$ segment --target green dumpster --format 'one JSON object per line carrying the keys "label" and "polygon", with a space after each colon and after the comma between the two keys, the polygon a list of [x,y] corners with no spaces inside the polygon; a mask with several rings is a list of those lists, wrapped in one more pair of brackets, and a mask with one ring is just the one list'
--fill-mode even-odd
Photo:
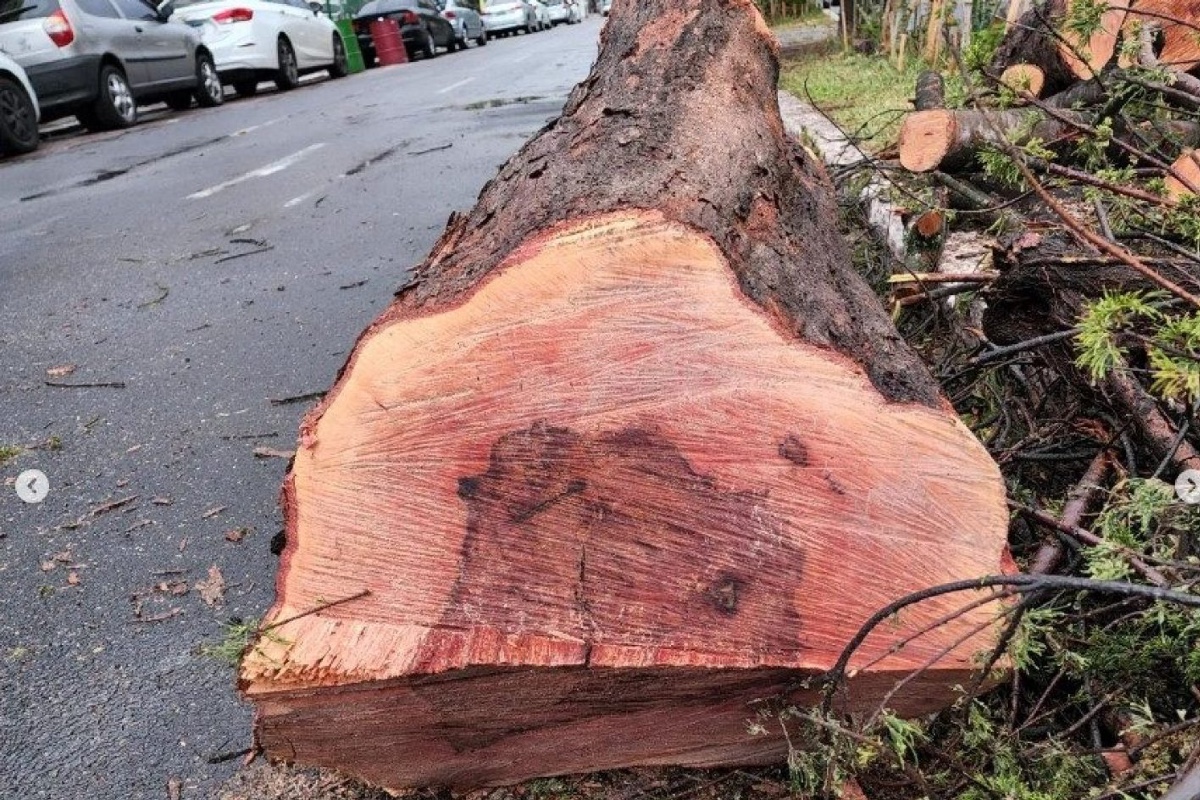
{"label": "green dumpster", "polygon": [[357,37],[353,27],[353,21],[349,19],[340,19],[335,22],[345,47],[350,74],[364,71],[365,66],[362,54],[358,44]]}

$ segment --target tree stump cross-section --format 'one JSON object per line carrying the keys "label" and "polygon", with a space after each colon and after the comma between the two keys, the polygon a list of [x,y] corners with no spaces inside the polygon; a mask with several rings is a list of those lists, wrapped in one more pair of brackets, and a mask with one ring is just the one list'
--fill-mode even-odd
{"label": "tree stump cross-section", "polygon": [[[756,11],[744,0],[617,0],[592,76],[574,91],[561,118],[542,131],[485,188],[474,210],[456,218],[408,287],[360,338],[333,389],[307,419],[283,495],[287,540],[267,629],[242,660],[241,687],[257,708],[256,736],[271,756],[336,767],[386,787],[498,785],[539,776],[643,764],[725,765],[769,763],[785,756],[785,737],[747,733],[761,702],[826,669],[869,614],[909,590],[1005,569],[1007,515],[1000,475],[855,272],[836,228],[832,190],[816,162],[785,138],[775,102],[775,46]],[[995,612],[979,608],[892,654],[891,644],[955,609],[961,600],[943,597],[915,607],[866,643],[851,667],[881,660],[851,677],[843,707],[871,709],[899,679],[941,651],[946,655],[892,699],[901,714],[921,714],[949,703],[995,631],[962,637]],[[815,703],[806,689],[788,700]]]}

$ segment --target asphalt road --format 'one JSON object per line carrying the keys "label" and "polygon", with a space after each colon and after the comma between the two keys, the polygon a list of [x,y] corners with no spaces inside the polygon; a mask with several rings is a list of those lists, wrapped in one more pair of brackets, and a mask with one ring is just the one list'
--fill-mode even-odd
{"label": "asphalt road", "polygon": [[[276,499],[286,460],[255,457],[255,447],[292,450],[300,417],[312,402],[270,402],[328,389],[355,338],[428,251],[453,210],[466,209],[502,162],[559,110],[594,58],[602,18],[414,63],[180,114],[147,108],[139,127],[111,134],[58,133],[32,156],[0,162],[0,449],[0,619],[0,798],[118,800],[168,797],[168,781],[178,780],[184,798],[209,797],[237,766],[237,760],[210,765],[209,758],[249,745],[251,713],[236,695],[233,667],[201,651],[221,641],[226,620],[259,618],[272,600],[276,562],[268,543],[281,525]],[[51,487],[44,503],[25,504],[12,483],[27,468],[45,471]],[[117,385],[50,387],[46,382]]]}

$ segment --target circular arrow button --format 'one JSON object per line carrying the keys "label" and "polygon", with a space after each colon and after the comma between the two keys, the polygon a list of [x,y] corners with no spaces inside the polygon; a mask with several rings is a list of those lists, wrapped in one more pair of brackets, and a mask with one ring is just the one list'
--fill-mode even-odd
{"label": "circular arrow button", "polygon": [[1182,502],[1189,504],[1200,504],[1200,470],[1194,469],[1188,469],[1179,474],[1175,482],[1175,490],[1178,497]]}
{"label": "circular arrow button", "polygon": [[[15,484],[16,493],[21,500],[29,504],[35,504],[43,502],[49,493],[49,480],[44,472],[31,468],[20,473]],[[1196,475],[1200,479],[1200,471]]]}

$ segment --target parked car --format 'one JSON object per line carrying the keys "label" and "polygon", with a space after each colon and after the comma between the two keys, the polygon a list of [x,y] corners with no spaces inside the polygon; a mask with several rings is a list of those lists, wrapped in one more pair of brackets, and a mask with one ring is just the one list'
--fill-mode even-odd
{"label": "parked car", "polygon": [[363,5],[354,19],[354,27],[366,66],[374,66],[376,53],[370,31],[370,22],[382,18],[393,19],[398,22],[407,54],[411,59],[418,51],[426,58],[436,57],[438,47],[452,49],[455,44],[455,31],[450,22],[442,17],[438,7],[433,0],[371,0]]}
{"label": "parked car", "polygon": [[37,148],[39,139],[38,125],[39,109],[35,92],[23,68],[10,57],[0,51],[0,153],[12,155],[31,152]]}
{"label": "parked car", "polygon": [[561,23],[572,24],[582,21],[582,6],[575,0],[542,0],[548,9],[549,19],[553,26]]}
{"label": "parked car", "polygon": [[535,31],[550,30],[553,26],[550,17],[548,7],[540,0],[524,0],[533,9],[535,22]]}
{"label": "parked car", "polygon": [[483,8],[482,16],[485,27],[490,35],[506,36],[521,31],[529,33],[540,28],[535,11],[531,5],[523,0],[501,0],[501,2],[486,2]]}
{"label": "parked car", "polygon": [[211,52],[222,83],[232,85],[239,95],[250,96],[256,93],[258,84],[264,80],[273,80],[280,91],[298,87],[301,74],[325,69],[334,78],[344,77],[349,71],[345,46],[335,25],[323,12],[324,4],[302,0],[175,0],[173,19],[187,23],[201,33],[201,39]]}
{"label": "parked car", "polygon": [[155,7],[142,0],[0,0],[0,48],[24,68],[39,101],[43,122],[74,114],[90,130],[121,128],[136,124],[139,104],[163,100],[176,109],[191,105],[193,98],[202,106],[221,105],[223,93],[210,51],[200,41],[199,33],[185,25],[168,21],[169,6]]}
{"label": "parked car", "polygon": [[466,50],[469,41],[475,41],[478,45],[483,46],[487,44],[487,33],[477,5],[478,0],[445,0],[441,7],[441,13],[444,19],[449,21],[455,33],[455,47]]}

